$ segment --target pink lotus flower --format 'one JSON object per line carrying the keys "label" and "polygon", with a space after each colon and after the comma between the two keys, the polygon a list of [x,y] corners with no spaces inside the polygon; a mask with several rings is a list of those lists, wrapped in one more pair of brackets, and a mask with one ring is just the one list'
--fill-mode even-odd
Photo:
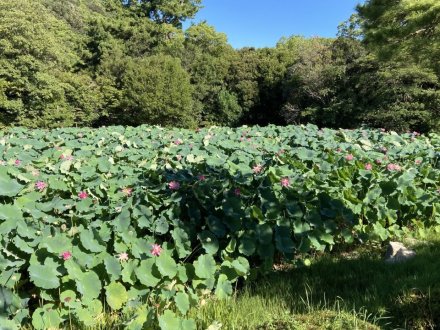
{"label": "pink lotus flower", "polygon": [[395,165],[392,163],[391,163],[387,165],[387,169],[390,171],[394,171],[395,169]]}
{"label": "pink lotus flower", "polygon": [[120,262],[124,262],[128,261],[129,258],[128,253],[124,252],[123,252],[119,254],[118,255],[118,259]]}
{"label": "pink lotus flower", "polygon": [[65,159],[65,155],[63,154],[61,154],[59,158],[63,160]]}
{"label": "pink lotus flower", "polygon": [[390,171],[400,171],[401,169],[400,165],[391,163],[387,165],[387,169]]}
{"label": "pink lotus flower", "polygon": [[253,169],[252,169],[255,174],[259,174],[262,171],[263,167],[261,164],[258,164],[254,166]]}
{"label": "pink lotus flower", "polygon": [[281,179],[280,182],[282,187],[288,187],[290,186],[290,182],[289,178],[285,177]]}
{"label": "pink lotus flower", "polygon": [[373,166],[371,165],[373,164],[367,163],[364,168],[366,168],[364,169],[369,171],[372,170]]}
{"label": "pink lotus flower", "polygon": [[376,159],[376,163],[378,164],[382,164],[382,160],[380,159]]}
{"label": "pink lotus flower", "polygon": [[122,190],[123,193],[127,196],[131,196],[132,194],[133,189],[128,187],[124,187]]}
{"label": "pink lotus flower", "polygon": [[418,159],[416,159],[415,162],[415,164],[420,165],[422,162],[422,160]]}
{"label": "pink lotus flower", "polygon": [[88,193],[84,191],[80,191],[78,194],[78,196],[80,199],[84,199],[88,198]]}
{"label": "pink lotus flower", "polygon": [[160,256],[160,253],[161,255],[162,250],[161,246],[157,244],[153,244],[151,249],[150,252],[153,256]]}
{"label": "pink lotus flower", "polygon": [[178,190],[180,187],[180,183],[176,181],[172,181],[168,183],[168,186],[170,190]]}
{"label": "pink lotus flower", "polygon": [[67,261],[68,260],[72,257],[72,255],[70,251],[66,251],[61,253],[61,258],[62,256],[63,260]]}
{"label": "pink lotus flower", "polygon": [[207,178],[203,175],[198,175],[198,180],[201,181],[205,181],[206,179]]}
{"label": "pink lotus flower", "polygon": [[174,142],[175,145],[179,145],[183,143],[183,141],[179,139],[176,139]]}
{"label": "pink lotus flower", "polygon": [[344,158],[348,161],[352,161],[354,158],[355,157],[351,154],[349,154]]}
{"label": "pink lotus flower", "polygon": [[14,163],[17,167],[18,166],[21,164],[21,160],[17,159],[16,159]]}
{"label": "pink lotus flower", "polygon": [[45,182],[41,181],[37,181],[35,184],[35,188],[41,192],[42,191],[47,187],[47,184]]}
{"label": "pink lotus flower", "polygon": [[241,194],[241,190],[239,188],[235,188],[234,193],[236,196],[240,196]]}

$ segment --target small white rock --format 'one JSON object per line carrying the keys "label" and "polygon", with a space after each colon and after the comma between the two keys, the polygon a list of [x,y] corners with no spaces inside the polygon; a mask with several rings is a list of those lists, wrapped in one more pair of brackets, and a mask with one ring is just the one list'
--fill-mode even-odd
{"label": "small white rock", "polygon": [[405,261],[412,258],[416,256],[416,252],[405,247],[402,243],[398,242],[390,242],[385,256],[385,262],[390,263],[400,262]]}

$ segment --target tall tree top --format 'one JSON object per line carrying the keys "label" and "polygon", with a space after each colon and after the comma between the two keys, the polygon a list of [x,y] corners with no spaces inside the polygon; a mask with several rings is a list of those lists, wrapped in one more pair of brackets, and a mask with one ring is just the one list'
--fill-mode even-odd
{"label": "tall tree top", "polygon": [[391,58],[412,59],[417,63],[423,63],[435,68],[440,73],[440,66],[439,62],[440,54],[440,1],[436,0],[368,0],[362,5],[358,5],[357,10],[362,22],[362,26],[365,38],[365,42],[369,45],[385,58]]}
{"label": "tall tree top", "polygon": [[138,15],[143,15],[153,20],[158,23],[164,23],[173,25],[177,27],[181,27],[183,21],[194,16],[200,8],[201,0],[121,0],[124,6],[130,7],[138,13]]}

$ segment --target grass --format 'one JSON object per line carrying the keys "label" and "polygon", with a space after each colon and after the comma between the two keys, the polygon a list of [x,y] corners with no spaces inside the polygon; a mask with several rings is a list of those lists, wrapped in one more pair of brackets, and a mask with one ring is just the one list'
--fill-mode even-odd
{"label": "grass", "polygon": [[422,241],[416,242],[413,247],[417,253],[416,258],[400,264],[386,264],[383,260],[383,248],[372,246],[348,253],[326,254],[315,259],[309,267],[276,272],[249,284],[232,300],[227,302],[217,301],[209,301],[206,305],[192,313],[200,319],[199,326],[204,330],[210,324],[216,321],[223,325],[222,329],[440,329],[440,235],[432,233]]}

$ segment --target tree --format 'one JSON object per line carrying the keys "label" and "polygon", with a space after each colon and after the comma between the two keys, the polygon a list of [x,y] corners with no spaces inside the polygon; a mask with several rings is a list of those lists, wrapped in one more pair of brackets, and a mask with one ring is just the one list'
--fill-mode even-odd
{"label": "tree", "polygon": [[76,49],[79,42],[77,37],[64,22],[59,20],[39,2],[19,0],[13,2],[1,0],[0,5],[0,59],[0,119],[4,125],[21,125],[31,127],[55,127],[76,125],[90,125],[97,116],[100,100],[97,94],[97,87],[87,74],[76,70],[76,64],[81,61]]}
{"label": "tree", "polygon": [[201,0],[122,0],[123,4],[135,11],[138,15],[146,17],[160,24],[169,24],[181,28],[183,21],[194,16],[200,7]]}
{"label": "tree", "polygon": [[238,103],[236,95],[229,90],[227,84],[226,80],[231,64],[231,59],[234,55],[233,49],[227,42],[227,38],[225,34],[219,33],[211,26],[205,23],[190,26],[185,32],[185,38],[184,49],[181,57],[184,66],[191,77],[191,83],[194,87],[194,105],[197,111],[201,113],[201,123],[204,125],[214,124],[231,125],[235,124],[241,115],[241,108]]}
{"label": "tree", "polygon": [[344,74],[344,68],[336,63],[333,57],[332,47],[333,40],[321,38],[315,38],[308,40],[298,40],[296,52],[297,56],[293,63],[289,68],[284,83],[284,91],[286,102],[284,109],[283,115],[285,119],[293,119],[297,122],[312,122],[319,125],[332,126],[336,126],[339,121],[334,112],[329,110],[329,106],[333,100],[337,95],[338,82]]}
{"label": "tree", "polygon": [[405,61],[411,61],[415,64],[434,69],[437,74],[440,75],[440,2],[437,0],[368,0],[362,5],[356,7],[361,20],[365,43],[372,49],[379,54],[382,59],[404,62]]}
{"label": "tree", "polygon": [[199,114],[193,111],[192,90],[188,73],[182,67],[179,59],[168,56],[155,55],[155,56],[132,60],[128,64],[122,79],[122,96],[120,113],[115,114],[120,118],[122,122],[133,125],[148,124],[167,126],[184,127],[190,128],[197,125]]}
{"label": "tree", "polygon": [[399,131],[414,131],[427,132],[440,126],[440,84],[436,75],[431,71],[418,66],[412,66],[401,66],[381,67],[376,74],[376,84],[375,88],[369,88],[369,98],[375,106],[365,113],[364,119],[369,125]]}

